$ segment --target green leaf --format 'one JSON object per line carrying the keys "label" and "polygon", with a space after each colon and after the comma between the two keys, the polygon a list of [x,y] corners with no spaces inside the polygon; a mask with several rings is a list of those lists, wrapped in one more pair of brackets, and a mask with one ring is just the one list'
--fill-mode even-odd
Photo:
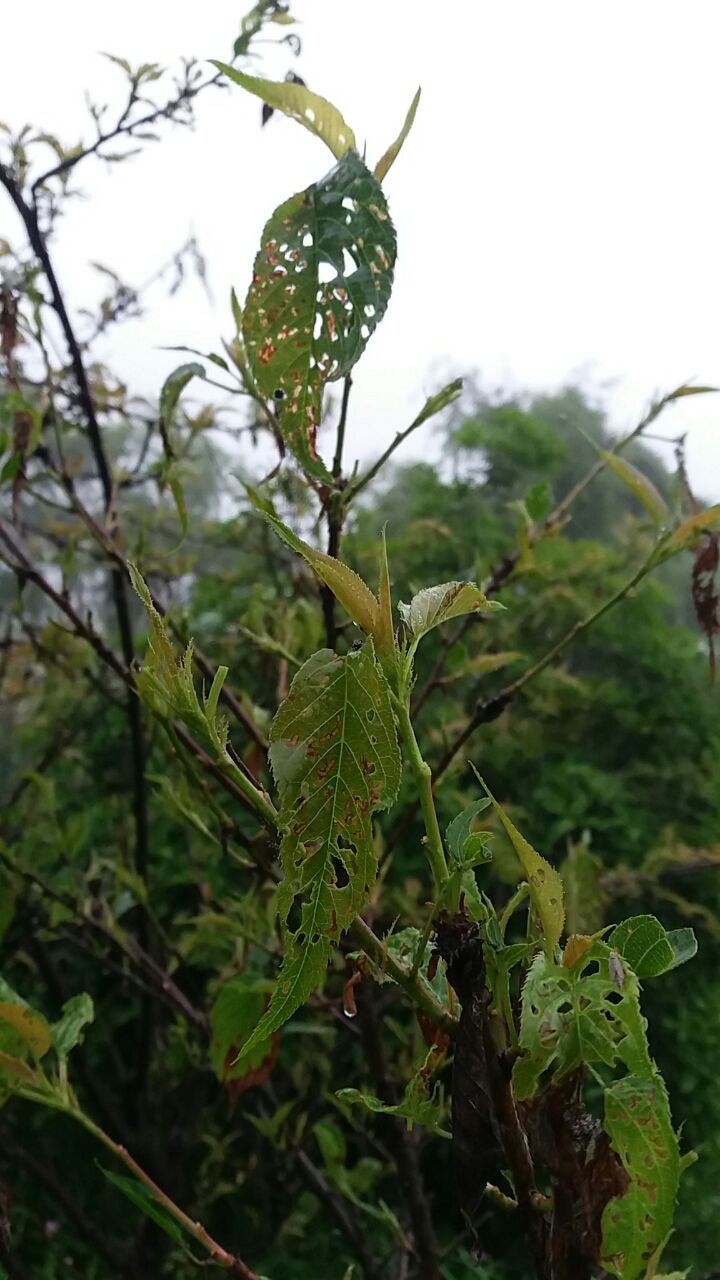
{"label": "green leaf", "polygon": [[456,401],[462,392],[463,386],[463,378],[456,378],[432,396],[428,397],[423,407],[411,424],[411,429],[415,429]]}
{"label": "green leaf", "polygon": [[666,1090],[660,1077],[656,1074],[648,1078],[630,1075],[618,1081],[605,1091],[604,1126],[630,1180],[630,1186],[623,1196],[613,1198],[603,1211],[601,1261],[605,1269],[620,1280],[634,1280],[644,1272],[649,1258],[671,1229],[679,1179],[679,1156],[677,1138],[672,1126]]}
{"label": "green leaf", "polygon": [[111,1171],[98,1164],[98,1167],[108,1181],[112,1184],[147,1217],[153,1221],[179,1244],[185,1244],[185,1234],[179,1223],[153,1196],[149,1188],[138,1180]]}
{"label": "green leaf", "polygon": [[666,396],[664,401],[670,402],[683,397],[717,392],[719,388],[712,386],[706,386],[682,385]]}
{"label": "green leaf", "polygon": [[499,602],[489,600],[475,583],[453,581],[423,589],[413,597],[409,605],[400,603],[397,610],[415,640],[419,639],[435,627],[453,618],[472,613],[487,613],[504,609]]}
{"label": "green leaf", "polygon": [[346,1163],[347,1149],[344,1137],[338,1126],[329,1121],[319,1121],[312,1128],[320,1150],[325,1168],[330,1169],[333,1165]]}
{"label": "green leaf", "polygon": [[610,947],[618,951],[631,967],[639,978],[644,978],[656,976],[666,971],[674,961],[674,953],[661,923],[653,915],[640,915],[629,918],[615,927],[607,940]]}
{"label": "green leaf", "polygon": [[0,471],[0,484],[10,480],[14,480],[20,471],[23,461],[23,455],[17,451],[9,455]]}
{"label": "green leaf", "polygon": [[451,821],[446,830],[445,837],[448,850],[454,860],[458,863],[463,863],[463,847],[470,833],[472,822],[478,815],[489,807],[491,802],[487,797],[470,804],[458,815]]}
{"label": "green leaf", "polygon": [[211,60],[212,64],[230,79],[275,109],[281,111],[295,120],[326,143],[336,159],[340,159],[349,149],[356,150],[357,146],[354,134],[337,109],[324,98],[310,91],[306,86],[288,81],[274,82],[249,75],[220,61]]}
{"label": "green leaf", "polygon": [[215,999],[210,1015],[211,1033],[210,1056],[213,1068],[219,1080],[224,1081],[241,1079],[250,1071],[259,1069],[273,1054],[273,1042],[271,1037],[258,1044],[251,1054],[243,1056],[242,1062],[238,1064],[237,1059],[240,1048],[258,1023],[266,1007],[269,983],[246,973],[240,973],[222,985]]}
{"label": "green leaf", "polygon": [[[322,981],[332,945],[366,904],[377,874],[377,855],[372,836],[372,813],[392,806],[400,784],[401,762],[387,683],[375,658],[372,640],[368,639],[360,650],[340,656],[326,649],[314,654],[295,675],[288,696],[274,717],[270,733],[270,761],[280,798],[281,859],[285,876],[278,892],[278,911],[285,930],[285,957],[269,1007],[242,1050],[242,1057],[283,1024]],[[287,925],[292,905],[300,908],[300,921],[294,929]]]}
{"label": "green leaf", "polygon": [[351,569],[333,557],[313,548],[306,543],[269,511],[265,509],[265,514],[273,529],[289,546],[306,560],[321,580],[332,592],[351,617],[366,633],[374,636],[381,624],[381,613],[378,601],[364,581]]}
{"label": "green leaf", "polygon": [[408,1129],[412,1128],[413,1124],[418,1124],[438,1136],[449,1139],[451,1135],[444,1126],[445,1106],[442,1087],[438,1081],[430,1093],[419,1071],[407,1085],[402,1098],[398,1104],[388,1105],[375,1096],[354,1088],[344,1088],[337,1091],[335,1096],[341,1101],[351,1105],[361,1105],[372,1112],[396,1116],[406,1120]]}
{"label": "green leaf", "polygon": [[413,125],[422,90],[418,88],[408,111],[402,128],[398,136],[386,151],[377,163],[373,173],[379,182],[383,180],[397,157]]}
{"label": "green leaf", "polygon": [[666,503],[650,480],[646,477],[632,464],[620,455],[604,450],[598,450],[599,454],[608,466],[623,482],[640,501],[656,522],[660,523],[666,518],[668,513]]}
{"label": "green leaf", "polygon": [[181,394],[184,389],[193,377],[205,378],[205,371],[203,366],[195,361],[180,366],[167,377],[163,385],[160,395],[159,405],[160,415],[167,430],[171,426],[175,410]]}
{"label": "green leaf", "polygon": [[694,930],[689,927],[667,931],[666,937],[674,953],[674,959],[668,967],[668,971],[676,968],[693,958],[697,954],[698,946]]}
{"label": "green leaf", "polygon": [[550,951],[558,942],[564,926],[563,884],[559,874],[528,842],[521,834],[492,794],[479,773],[472,764],[473,771],[489,797],[495,810],[507,833],[522,865],[525,877],[528,882],[531,899],[541,922],[544,935]]}
{"label": "green leaf", "polygon": [[315,437],[320,421],[324,382],[344,377],[352,368],[384,314],[390,297],[396,253],[395,234],[382,188],[355,152],[350,150],[326,177],[283,203],[272,215],[264,229],[243,314],[243,334],[249,363],[260,393],[275,400],[283,439],[309,475],[330,484],[331,476],[316,452]]}
{"label": "green leaf", "polygon": [[616,949],[632,968],[639,978],[647,978],[657,976],[674,968],[692,958],[697,953],[697,942],[692,928],[679,929],[669,935],[660,922],[652,915],[639,915],[628,919],[614,928],[607,941],[610,947]]}
{"label": "green leaf", "polygon": [[564,888],[564,898],[566,914],[566,927],[568,934],[594,934],[602,927],[604,907],[608,898],[601,886],[601,879],[604,869],[602,861],[592,853],[585,841],[580,841],[572,846],[559,869]]}
{"label": "green leaf", "polygon": [[551,493],[549,481],[544,480],[531,487],[525,497],[524,504],[530,520],[535,523],[545,518],[549,513],[551,505]]}
{"label": "green leaf", "polygon": [[66,1058],[75,1047],[82,1043],[85,1027],[94,1021],[94,1007],[92,999],[87,993],[81,993],[68,1000],[63,1006],[62,1015],[60,1019],[52,1025],[52,1040],[55,1050],[59,1057]]}
{"label": "green leaf", "polygon": [[524,1055],[516,1062],[513,1072],[513,1083],[518,1099],[533,1097],[542,1076],[549,1071],[553,1083],[583,1064],[601,1063],[610,1068],[620,1059],[633,1074],[650,1076],[652,1072],[645,1032],[646,1025],[640,1011],[638,979],[631,969],[624,970],[622,987],[619,991],[610,963],[611,947],[597,939],[572,965],[558,964],[540,952],[530,966],[523,988],[519,1043]]}
{"label": "green leaf", "polygon": [[134,589],[144,604],[150,623],[149,651],[141,669],[135,676],[137,686],[142,698],[157,715],[166,718],[176,716],[196,734],[205,739],[213,749],[217,758],[224,761],[228,735],[227,719],[215,715],[219,685],[227,674],[227,668],[219,668],[210,696],[201,705],[194,682],[192,664],[193,649],[190,641],[181,659],[177,657],[162,620],[153,603],[149,589],[136,566],[128,560],[127,569]]}
{"label": "green leaf", "polygon": [[461,864],[466,868],[471,868],[482,863],[492,862],[492,853],[488,848],[488,841],[492,839],[493,833],[488,831],[478,831],[470,834],[463,843],[461,853]]}

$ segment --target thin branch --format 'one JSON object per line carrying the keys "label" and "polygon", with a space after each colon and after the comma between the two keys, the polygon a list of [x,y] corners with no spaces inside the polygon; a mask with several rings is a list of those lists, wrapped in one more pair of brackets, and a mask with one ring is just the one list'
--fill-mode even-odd
{"label": "thin branch", "polygon": [[591,627],[620,602],[636,587],[656,564],[657,543],[649,555],[628,581],[591,613],[578,621],[538,660],[491,698],[478,702],[470,719],[446,750],[434,770],[434,786],[447,770],[456,755],[480,725],[496,719],[522,689],[533,679],[544,670],[582,633]]}
{"label": "thin branch", "polygon": [[352,388],[352,378],[349,374],[344,381],[342,401],[337,431],[336,444],[332,473],[335,480],[339,480],[342,474],[342,457],[347,419],[350,393]]}
{"label": "thin branch", "polygon": [[[86,422],[90,447],[100,481],[106,515],[110,517],[113,504],[113,488],[112,479],[81,350],[70,319],[45,239],[40,229],[36,204],[31,208],[8,169],[0,164],[0,183],[6,190],[22,221],[30,243],[49,285],[53,307],[58,317],[69,353],[72,371],[78,389],[79,401]],[[128,693],[126,704],[131,744],[130,762],[132,774],[133,810],[135,825],[135,864],[138,874],[146,879],[148,869],[149,841],[146,782],[145,777],[145,744],[141,704],[133,694]],[[131,667],[135,655],[125,577],[116,565],[110,570],[111,588],[120,636],[121,648],[126,666]],[[142,915],[144,937],[147,930],[146,916]]]}
{"label": "thin branch", "polygon": [[135,1177],[139,1179],[149,1191],[153,1200],[165,1209],[210,1255],[217,1264],[245,1280],[260,1280],[239,1256],[230,1252],[217,1242],[199,1222],[195,1221],[170,1198],[133,1158],[125,1146],[114,1141],[109,1135],[77,1107],[62,1109],[90,1133],[125,1165]]}
{"label": "thin branch", "polygon": [[[570,509],[576,500],[608,466],[606,458],[599,458],[583,477],[567,492],[545,519],[529,530],[527,534],[528,545],[531,549],[545,536],[564,522]],[[413,719],[417,716],[434,689],[440,685],[442,673],[450,650],[461,641],[480,616],[470,614],[463,619],[452,633],[446,634],[443,627],[442,649],[425,682],[413,699],[412,710]],[[672,392],[653,403],[647,413],[627,436],[614,443],[607,452],[611,454],[619,454],[651,425],[676,397],[676,392]],[[496,595],[511,577],[521,557],[521,549],[517,547],[503,557],[482,585],[483,592],[489,597]]]}

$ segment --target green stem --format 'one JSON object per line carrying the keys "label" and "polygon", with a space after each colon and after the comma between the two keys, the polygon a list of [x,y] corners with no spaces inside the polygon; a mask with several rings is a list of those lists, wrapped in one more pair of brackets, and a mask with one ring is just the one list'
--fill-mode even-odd
{"label": "green stem", "polygon": [[449,876],[433,795],[432,773],[420,750],[411,721],[407,697],[401,698],[394,698],[400,732],[405,748],[407,759],[417,785],[426,834],[425,845],[433,877],[436,899],[440,896]]}
{"label": "green stem", "polygon": [[372,930],[361,917],[357,917],[353,924],[352,929],[366,954],[399,985],[418,1008],[438,1027],[453,1038],[457,1033],[457,1022],[445,1007],[439,1003],[429,990],[406,969],[399,964]]}
{"label": "green stem", "polygon": [[529,894],[529,884],[523,880],[509,900],[504,909],[499,919],[499,928],[504,940],[507,925],[512,915],[518,906]]}

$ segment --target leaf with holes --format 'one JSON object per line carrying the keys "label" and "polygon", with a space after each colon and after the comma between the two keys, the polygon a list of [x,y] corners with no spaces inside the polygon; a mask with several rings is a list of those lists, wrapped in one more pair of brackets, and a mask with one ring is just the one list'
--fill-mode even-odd
{"label": "leaf with holes", "polygon": [[452,1136],[444,1126],[446,1109],[441,1085],[437,1084],[430,1092],[419,1077],[414,1077],[407,1086],[400,1102],[394,1105],[385,1104],[375,1096],[354,1088],[344,1088],[337,1091],[335,1096],[342,1102],[352,1105],[363,1105],[368,1111],[400,1117],[405,1120],[408,1130],[417,1124],[440,1137],[448,1139]]}
{"label": "leaf with holes", "polygon": [[625,1194],[610,1201],[603,1212],[601,1263],[610,1274],[621,1280],[634,1280],[644,1272],[649,1259],[671,1230],[680,1173],[680,1164],[677,1138],[672,1126],[666,1090],[660,1077],[655,1074],[649,1078],[630,1075],[618,1081],[605,1091],[604,1127],[630,1178],[630,1185]]}
{"label": "leaf with holes", "polygon": [[397,241],[382,188],[356,153],[349,150],[327,176],[282,204],[266,224],[243,314],[243,332],[248,358],[258,389],[277,403],[283,439],[309,474],[327,483],[332,478],[316,452],[315,437],[320,418],[324,382],[346,376],[361,354],[367,341],[383,316],[391,293]]}
{"label": "leaf with holes", "polygon": [[565,920],[563,886],[559,873],[529,843],[521,834],[492,794],[475,767],[471,765],[476,776],[486,792],[517,854],[528,882],[531,899],[541,923],[548,947],[552,949],[559,940]]}
{"label": "leaf with holes", "polygon": [[249,75],[220,61],[211,60],[213,64],[230,79],[265,102],[270,107],[280,111],[292,118],[325,142],[335,157],[339,159],[350,149],[355,150],[357,145],[354,134],[337,109],[326,99],[310,91],[305,85],[295,81],[274,82]]}
{"label": "leaf with holes", "polygon": [[366,904],[377,874],[377,855],[372,836],[372,813],[392,806],[400,784],[401,762],[387,683],[376,660],[371,638],[358,650],[341,657],[327,648],[313,655],[298,672],[270,730],[270,762],[279,792],[280,854],[285,877],[278,891],[278,911],[285,930],[285,957],[268,1010],[242,1048],[242,1059],[290,1017],[322,980],[331,948]]}
{"label": "leaf with holes", "polygon": [[611,964],[612,948],[597,939],[590,947],[581,950],[573,964],[555,964],[542,952],[535,958],[524,983],[519,1044],[523,1053],[514,1066],[513,1083],[519,1099],[531,1098],[537,1090],[541,1076],[550,1071],[553,1083],[585,1063],[601,1063],[612,1068],[619,1059],[635,1075],[652,1075],[652,1069],[645,1033],[645,1022],[640,1011],[638,979],[631,969],[624,970],[620,991]]}

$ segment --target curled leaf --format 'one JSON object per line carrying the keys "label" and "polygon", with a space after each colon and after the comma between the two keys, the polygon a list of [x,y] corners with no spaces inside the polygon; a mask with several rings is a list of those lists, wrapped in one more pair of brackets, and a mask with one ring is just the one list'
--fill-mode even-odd
{"label": "curled leaf", "polygon": [[338,160],[350,149],[357,150],[355,135],[338,110],[324,98],[312,92],[303,84],[296,81],[284,81],[276,82],[249,75],[220,61],[211,60],[213,65],[231,80],[259,98],[270,107],[281,111],[298,122],[316,136],[323,140]]}

